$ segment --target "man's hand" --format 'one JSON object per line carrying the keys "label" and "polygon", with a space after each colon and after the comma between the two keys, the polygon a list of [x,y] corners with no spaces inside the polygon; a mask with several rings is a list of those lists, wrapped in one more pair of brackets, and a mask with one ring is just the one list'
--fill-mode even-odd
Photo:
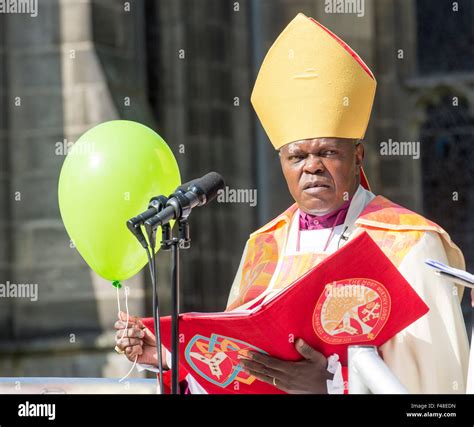
{"label": "man's hand", "polygon": [[291,394],[299,394],[303,393],[314,394],[327,394],[327,388],[326,381],[334,376],[327,371],[327,359],[320,353],[312,348],[306,343],[302,339],[298,339],[295,344],[295,349],[305,358],[302,361],[292,362],[285,361],[262,354],[253,352],[249,353],[249,359],[241,359],[240,363],[246,372],[254,376],[261,381],[271,384],[284,391]]}
{"label": "man's hand", "polygon": [[125,356],[131,361],[135,361],[135,357],[138,355],[137,363],[149,364],[157,367],[156,342],[155,337],[150,330],[146,328],[140,318],[133,316],[129,316],[128,327],[125,331],[127,317],[125,312],[119,312],[119,320],[115,321],[116,336],[115,338],[117,347],[124,352]]}

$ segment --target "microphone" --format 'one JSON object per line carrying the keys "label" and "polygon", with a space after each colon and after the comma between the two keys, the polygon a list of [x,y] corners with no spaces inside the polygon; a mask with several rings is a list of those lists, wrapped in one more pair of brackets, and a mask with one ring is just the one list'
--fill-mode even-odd
{"label": "microphone", "polygon": [[[142,245],[145,249],[149,246],[141,230],[140,226],[147,220],[151,218],[165,208],[167,202],[169,198],[162,195],[151,198],[149,202],[148,209],[140,214],[134,217],[127,221],[127,225],[128,229],[132,232]],[[187,190],[196,180],[192,180],[182,184],[176,188],[175,192],[169,197],[173,197],[178,191],[184,194]]]}
{"label": "microphone", "polygon": [[215,172],[210,172],[202,177],[191,181],[178,187],[177,191],[171,195],[163,209],[151,218],[147,219],[144,223],[146,230],[149,235],[159,226],[166,224],[175,219],[187,219],[193,208],[206,205],[216,197],[219,190],[224,188],[225,184],[221,175]]}

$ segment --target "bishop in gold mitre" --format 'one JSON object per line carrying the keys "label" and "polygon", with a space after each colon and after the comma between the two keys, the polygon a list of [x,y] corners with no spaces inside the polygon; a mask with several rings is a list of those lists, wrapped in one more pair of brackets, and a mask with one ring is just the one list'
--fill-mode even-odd
{"label": "bishop in gold mitre", "polygon": [[[252,93],[251,101],[267,135],[280,157],[282,170],[295,203],[277,217],[250,235],[228,299],[227,311],[245,309],[264,296],[269,296],[288,285],[359,234],[367,232],[429,307],[429,312],[380,347],[379,352],[390,369],[410,393],[464,393],[467,373],[468,340],[460,307],[461,290],[448,280],[434,275],[424,263],[424,259],[431,258],[464,269],[464,259],[460,250],[440,226],[422,216],[371,192],[362,167],[364,155],[363,139],[368,125],[376,89],[376,80],[370,69],[350,47],[323,25],[300,13],[287,26],[272,45],[263,62]],[[328,359],[300,339],[294,343],[303,360],[299,362],[284,361],[257,353],[252,359],[242,361],[242,367],[257,378],[289,393],[344,393],[344,370],[337,361],[337,354]],[[153,346],[138,346],[139,362],[153,364]],[[186,378],[188,392],[206,393],[189,373]],[[334,312],[333,325],[342,324],[350,313],[350,306],[346,313]],[[134,361],[134,352],[127,354]]]}

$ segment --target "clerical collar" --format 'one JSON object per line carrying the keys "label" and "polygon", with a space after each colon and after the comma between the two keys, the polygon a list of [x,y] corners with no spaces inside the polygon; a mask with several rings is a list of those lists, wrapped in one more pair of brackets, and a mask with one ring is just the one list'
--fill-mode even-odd
{"label": "clerical collar", "polygon": [[313,215],[303,212],[300,208],[300,215],[299,222],[300,230],[315,230],[334,227],[343,224],[347,215],[352,199],[352,198],[347,201],[337,210],[332,212],[325,215],[317,216],[319,215]]}

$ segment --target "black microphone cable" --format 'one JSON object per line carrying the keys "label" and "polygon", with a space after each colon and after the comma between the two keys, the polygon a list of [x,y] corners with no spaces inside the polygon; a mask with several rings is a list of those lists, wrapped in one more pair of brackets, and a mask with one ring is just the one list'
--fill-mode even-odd
{"label": "black microphone cable", "polygon": [[[150,274],[152,283],[153,301],[153,312],[155,335],[156,346],[158,367],[160,379],[159,378],[160,388],[160,394],[164,394],[163,370],[162,355],[161,332],[160,328],[159,301],[157,290],[156,277],[155,247],[154,238],[151,240],[149,246],[145,249],[147,254]],[[149,253],[151,248],[151,254]]]}

